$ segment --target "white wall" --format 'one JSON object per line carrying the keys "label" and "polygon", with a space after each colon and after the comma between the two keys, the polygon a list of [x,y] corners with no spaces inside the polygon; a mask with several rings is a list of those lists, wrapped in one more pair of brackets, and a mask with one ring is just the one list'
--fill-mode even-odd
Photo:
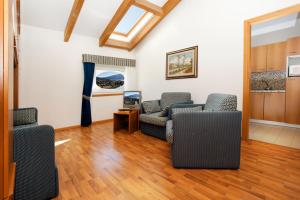
{"label": "white wall", "polygon": [[[86,37],[73,34],[68,44],[63,42],[63,32],[56,31],[29,26],[22,24],[20,43],[20,107],[26,107],[33,106],[38,108],[39,112],[39,124],[50,124],[57,128],[71,126],[80,124],[81,110],[81,100],[83,84],[83,77],[82,54],[86,53],[127,58],[135,58],[134,54],[126,51],[109,48],[99,48],[97,38]],[[112,118],[112,113],[122,106],[122,96],[114,96],[112,97],[95,97],[92,101],[92,117],[94,121]],[[128,74],[129,84],[125,89],[136,89],[136,73],[134,69],[129,69]]]}
{"label": "white wall", "polygon": [[[143,100],[150,99],[159,98],[162,92],[169,91],[190,91],[195,102],[205,102],[208,94],[215,92],[229,93],[238,95],[238,107],[242,107],[243,67],[243,26],[244,20],[299,3],[299,0],[290,0],[286,1],[278,0],[250,0],[246,1],[236,0],[223,1],[217,0],[183,0],[145,39],[136,49],[138,86],[143,93]],[[195,45],[199,45],[199,66],[198,70],[199,74],[197,79],[170,80],[165,80],[165,72],[166,52],[177,50]]]}

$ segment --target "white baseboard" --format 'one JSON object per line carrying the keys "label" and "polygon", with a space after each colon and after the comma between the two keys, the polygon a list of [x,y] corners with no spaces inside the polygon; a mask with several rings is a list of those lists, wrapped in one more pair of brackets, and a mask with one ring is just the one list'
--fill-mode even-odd
{"label": "white baseboard", "polygon": [[269,125],[282,126],[293,128],[300,128],[300,125],[295,124],[291,124],[280,122],[271,121],[261,120],[251,119],[248,121],[255,123],[265,124]]}

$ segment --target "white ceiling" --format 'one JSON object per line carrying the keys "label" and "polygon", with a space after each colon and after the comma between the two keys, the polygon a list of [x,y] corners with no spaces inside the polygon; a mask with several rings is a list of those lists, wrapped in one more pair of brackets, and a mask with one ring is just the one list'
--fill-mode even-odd
{"label": "white ceiling", "polygon": [[[21,23],[34,26],[60,31],[64,31],[69,15],[71,11],[74,0],[21,0]],[[74,29],[73,33],[99,38],[101,34],[122,2],[122,0],[85,0],[80,14]]]}
{"label": "white ceiling", "polygon": [[[71,11],[74,0],[21,0],[21,23],[23,24],[45,28],[60,31],[64,31],[69,15]],[[119,7],[123,0],[85,0],[73,32],[79,34],[99,38],[101,34]],[[158,5],[159,6],[163,6],[168,0],[149,0],[149,1]]]}
{"label": "white ceiling", "polygon": [[252,36],[256,36],[261,35],[272,32],[295,27],[297,23],[298,18],[300,14],[299,13],[295,13],[293,14],[287,15],[283,17],[265,22],[257,24],[252,27]]}

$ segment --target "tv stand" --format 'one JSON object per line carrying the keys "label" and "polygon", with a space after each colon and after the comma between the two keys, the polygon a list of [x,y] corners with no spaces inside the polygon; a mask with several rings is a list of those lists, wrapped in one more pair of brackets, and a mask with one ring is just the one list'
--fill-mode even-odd
{"label": "tv stand", "polygon": [[135,109],[130,109],[125,110],[119,109],[119,111],[114,113],[114,127],[113,131],[116,132],[120,130],[121,129],[126,129],[128,133],[132,133],[138,130],[139,128],[139,110]]}
{"label": "tv stand", "polygon": [[131,111],[135,109],[130,108],[122,108],[118,110],[121,111]]}

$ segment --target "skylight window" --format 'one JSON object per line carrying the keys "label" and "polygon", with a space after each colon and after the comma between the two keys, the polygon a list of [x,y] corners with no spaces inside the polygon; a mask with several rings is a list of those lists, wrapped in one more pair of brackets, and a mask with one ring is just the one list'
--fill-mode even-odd
{"label": "skylight window", "polygon": [[124,0],[102,34],[99,39],[99,45],[122,49],[131,50],[159,23],[181,0]]}
{"label": "skylight window", "polygon": [[127,35],[142,18],[146,13],[145,10],[144,10],[140,8],[135,6],[131,6],[131,7],[124,16],[118,25],[115,29],[114,32],[119,33],[126,35]]}
{"label": "skylight window", "polygon": [[153,14],[148,12],[149,13],[145,13],[141,19],[134,25],[130,31],[126,34],[115,32],[110,35],[110,39],[113,39],[126,42],[130,42],[143,27],[151,20],[154,15]]}

